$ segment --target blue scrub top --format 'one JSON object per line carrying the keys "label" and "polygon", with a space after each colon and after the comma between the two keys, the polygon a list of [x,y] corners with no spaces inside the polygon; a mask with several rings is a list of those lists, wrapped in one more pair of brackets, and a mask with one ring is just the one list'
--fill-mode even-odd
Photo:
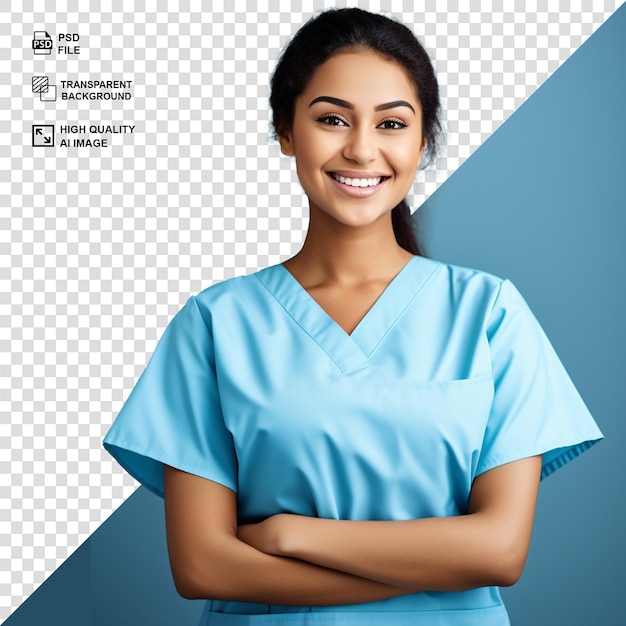
{"label": "blue scrub top", "polygon": [[[337,519],[366,520],[400,520],[465,514],[474,477],[499,465],[542,453],[543,479],[603,437],[532,313],[512,283],[486,273],[414,256],[399,273],[350,335],[331,319],[282,264],[213,285],[190,300],[169,324],[149,363],[103,442],[106,448],[130,474],[155,493],[163,496],[163,463],[215,481],[237,492],[239,523],[255,522],[281,512]],[[359,605],[320,607],[283,607],[237,602],[208,601],[203,624],[477,624],[481,626],[509,624],[497,588],[488,587],[461,592],[427,592]]]}

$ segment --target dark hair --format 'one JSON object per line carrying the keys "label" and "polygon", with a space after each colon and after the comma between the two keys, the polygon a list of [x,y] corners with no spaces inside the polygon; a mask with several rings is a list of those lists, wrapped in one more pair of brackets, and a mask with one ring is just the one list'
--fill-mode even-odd
{"label": "dark hair", "polygon": [[[430,161],[436,153],[441,124],[439,118],[440,105],[438,84],[433,67],[427,53],[411,31],[402,23],[378,14],[374,14],[357,8],[327,10],[315,16],[302,26],[282,53],[271,80],[270,104],[275,139],[282,131],[292,128],[296,98],[303,93],[315,70],[332,56],[340,51],[350,48],[366,48],[378,53],[403,67],[414,85],[421,105],[423,134],[426,145],[426,162]],[[392,223],[396,239],[399,245],[413,254],[423,255],[422,247],[418,241],[407,202],[403,200],[392,211]]]}

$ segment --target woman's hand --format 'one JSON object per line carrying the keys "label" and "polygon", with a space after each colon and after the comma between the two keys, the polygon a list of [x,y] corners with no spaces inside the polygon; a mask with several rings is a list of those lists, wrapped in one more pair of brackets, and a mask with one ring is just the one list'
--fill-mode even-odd
{"label": "woman's hand", "polygon": [[240,540],[260,551],[270,555],[280,556],[283,554],[282,547],[285,543],[286,534],[290,527],[290,518],[297,518],[298,516],[286,514],[276,514],[259,523],[242,525],[238,527],[237,535]]}

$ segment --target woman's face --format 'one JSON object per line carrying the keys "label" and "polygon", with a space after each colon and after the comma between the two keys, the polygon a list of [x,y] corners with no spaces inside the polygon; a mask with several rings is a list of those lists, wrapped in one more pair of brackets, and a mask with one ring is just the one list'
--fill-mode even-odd
{"label": "woman's face", "polygon": [[420,104],[413,85],[402,67],[373,52],[360,50],[339,53],[317,68],[306,89],[296,102],[292,129],[280,137],[282,153],[295,156],[298,176],[308,197],[312,212],[320,211],[343,224],[351,226],[363,226],[377,222],[402,200],[410,189],[425,146],[423,141]]}

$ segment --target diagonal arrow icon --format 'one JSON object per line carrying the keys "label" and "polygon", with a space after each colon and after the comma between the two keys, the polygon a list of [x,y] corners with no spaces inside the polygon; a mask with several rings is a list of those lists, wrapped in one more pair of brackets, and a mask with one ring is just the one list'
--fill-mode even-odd
{"label": "diagonal arrow icon", "polygon": [[55,126],[52,124],[32,124],[32,147],[55,147]]}

